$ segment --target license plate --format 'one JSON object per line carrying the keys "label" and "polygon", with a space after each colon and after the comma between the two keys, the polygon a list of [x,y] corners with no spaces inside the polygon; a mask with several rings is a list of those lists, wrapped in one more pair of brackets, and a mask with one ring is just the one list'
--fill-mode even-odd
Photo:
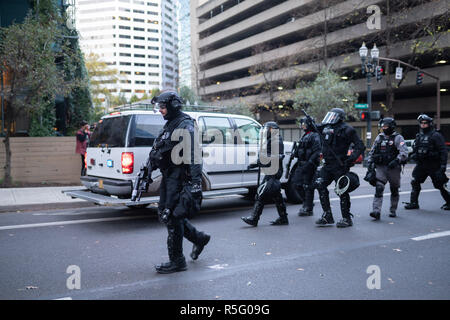
{"label": "license plate", "polygon": [[103,184],[103,180],[100,179],[98,182],[98,186],[101,190],[102,189],[104,188]]}

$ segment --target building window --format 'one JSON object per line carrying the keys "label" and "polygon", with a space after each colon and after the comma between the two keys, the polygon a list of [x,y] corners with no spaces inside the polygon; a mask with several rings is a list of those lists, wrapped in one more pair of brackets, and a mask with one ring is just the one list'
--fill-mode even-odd
{"label": "building window", "polygon": [[154,67],[158,68],[159,66],[159,64],[148,64],[148,67]]}
{"label": "building window", "polygon": [[145,63],[134,63],[134,66],[143,67],[145,67]]}
{"label": "building window", "polygon": [[145,81],[137,81],[136,79],[135,84],[138,84],[145,85]]}
{"label": "building window", "polygon": [[131,72],[129,71],[120,71],[119,74],[124,75],[131,75]]}
{"label": "building window", "polygon": [[139,58],[145,58],[145,54],[134,54],[134,57]]}
{"label": "building window", "polygon": [[148,45],[148,49],[151,50],[159,50],[159,47],[149,46]]}
{"label": "building window", "polygon": [[127,39],[131,39],[131,36],[127,35],[119,35],[119,38]]}
{"label": "building window", "polygon": [[138,45],[134,45],[134,48],[139,49],[145,49],[145,46]]}
{"label": "building window", "polygon": [[134,18],[133,21],[136,22],[144,23],[146,21],[143,19]]}
{"label": "building window", "polygon": [[145,28],[134,27],[133,30],[138,31],[145,31]]}
{"label": "building window", "polygon": [[131,63],[129,62],[119,62],[119,65],[130,66],[131,66]]}
{"label": "building window", "polygon": [[157,38],[148,38],[148,41],[158,42],[160,40]]}
{"label": "building window", "polygon": [[134,71],[136,72],[134,73],[135,75],[144,76],[145,74],[145,72]]}
{"label": "building window", "polygon": [[127,57],[131,57],[131,54],[129,53],[119,53],[119,56]]}
{"label": "building window", "polygon": [[136,40],[145,40],[145,37],[136,36],[132,37]]}
{"label": "building window", "polygon": [[131,45],[127,44],[119,44],[119,47],[127,48],[131,48]]}

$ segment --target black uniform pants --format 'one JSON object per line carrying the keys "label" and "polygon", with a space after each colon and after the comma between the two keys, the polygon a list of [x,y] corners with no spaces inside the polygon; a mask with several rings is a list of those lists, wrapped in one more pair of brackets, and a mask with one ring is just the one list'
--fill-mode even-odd
{"label": "black uniform pants", "polygon": [[[317,178],[315,182],[319,193],[320,201],[322,208],[326,212],[331,213],[331,207],[329,197],[329,192],[327,188],[333,181],[337,182],[338,179],[348,171],[345,167],[343,167],[336,165],[329,165],[325,164],[320,170],[317,175]],[[349,193],[345,191],[340,197],[340,203],[341,213],[343,218],[350,218],[350,206],[351,206]]]}
{"label": "black uniform pants", "polygon": [[175,261],[180,258],[184,257],[183,252],[183,237],[195,244],[199,245],[203,242],[205,235],[203,232],[199,232],[190,222],[188,219],[180,217],[175,217],[171,216],[167,224],[168,235],[167,240],[167,244],[169,257],[170,261]]}
{"label": "black uniform pants", "polygon": [[308,210],[312,210],[313,206],[314,194],[314,186],[313,184],[316,171],[316,167],[312,164],[308,164],[308,162],[300,162],[295,171],[294,174],[293,180],[297,186],[297,189],[303,199],[303,207]]}
{"label": "black uniform pants", "polygon": [[418,203],[418,199],[421,189],[421,184],[424,183],[428,176],[432,181],[434,187],[439,190],[446,203],[450,204],[450,196],[448,192],[444,189],[444,185],[448,180],[446,176],[439,171],[440,167],[440,164],[436,162],[432,162],[424,163],[420,162],[414,167],[412,174],[411,187],[412,185],[411,198],[411,203]]}

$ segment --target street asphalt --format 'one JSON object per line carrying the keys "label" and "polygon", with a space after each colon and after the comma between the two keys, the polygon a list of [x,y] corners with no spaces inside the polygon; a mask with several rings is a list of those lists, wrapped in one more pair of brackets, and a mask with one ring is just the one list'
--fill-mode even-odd
{"label": "street asphalt", "polygon": [[[271,226],[269,222],[277,217],[275,205],[267,205],[257,228],[248,227],[240,218],[251,213],[252,202],[241,196],[229,196],[206,200],[199,215],[191,221],[199,230],[211,233],[212,239],[198,260],[192,261],[188,256],[193,245],[184,240],[184,251],[188,266],[188,271],[169,275],[160,275],[155,272],[154,265],[168,260],[166,244],[167,230],[158,220],[154,209],[132,209],[121,206],[3,212],[0,216],[0,299],[133,299],[166,300],[282,300],[321,299],[343,300],[362,299],[450,299],[450,261],[448,257],[450,241],[450,212],[439,209],[444,201],[428,179],[424,184],[420,198],[421,210],[405,210],[400,202],[397,218],[388,218],[389,189],[385,190],[382,219],[375,222],[369,217],[374,189],[362,180],[361,186],[351,194],[354,226],[350,228],[318,227],[313,223],[322,213],[316,192],[314,217],[297,217],[298,205],[288,205],[289,226]],[[411,168],[406,168],[400,194],[402,202],[409,199],[410,179],[406,177]],[[339,198],[330,191],[334,219],[339,221]],[[77,267],[80,272],[80,288],[72,288],[71,275]]]}

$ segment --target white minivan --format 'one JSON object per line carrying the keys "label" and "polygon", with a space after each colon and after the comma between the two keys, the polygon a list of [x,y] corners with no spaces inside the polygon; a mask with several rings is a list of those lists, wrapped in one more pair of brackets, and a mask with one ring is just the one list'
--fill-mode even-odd
{"label": "white minivan", "polygon": [[[91,193],[123,199],[131,198],[133,181],[138,173],[141,165],[147,158],[154,140],[165,124],[165,120],[157,110],[125,110],[111,113],[102,117],[90,139],[86,155],[86,176],[81,176],[81,182]],[[248,170],[246,166],[257,161],[259,133],[262,126],[252,118],[241,115],[194,111],[196,112],[184,112],[194,118],[198,126],[202,148],[203,163],[202,182],[203,191],[242,189],[245,188],[250,195],[255,192],[257,185],[257,169]],[[150,186],[147,196],[155,196],[159,194],[159,186],[162,174],[157,170],[152,173],[153,182]],[[284,174],[293,143],[284,141],[284,149],[286,156],[283,161]],[[301,202],[297,193],[285,191],[289,202],[297,203]],[[206,134],[212,130],[220,131],[222,138],[217,141]],[[285,189],[292,188],[283,174],[281,182]]]}

